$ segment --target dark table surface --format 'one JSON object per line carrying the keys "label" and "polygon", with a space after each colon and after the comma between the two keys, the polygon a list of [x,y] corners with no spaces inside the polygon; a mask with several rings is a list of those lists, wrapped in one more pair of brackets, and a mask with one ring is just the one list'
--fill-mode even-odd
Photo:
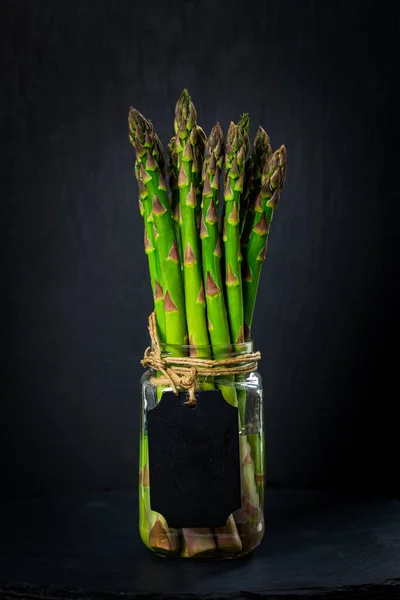
{"label": "dark table surface", "polygon": [[266,534],[263,544],[248,558],[214,563],[164,559],[153,556],[142,544],[137,533],[137,507],[136,494],[127,492],[107,492],[91,496],[67,496],[38,498],[1,504],[0,559],[0,598],[31,597],[64,598],[100,598],[124,594],[134,598],[155,594],[165,597],[189,596],[235,598],[321,595],[334,598],[345,597],[400,598],[400,501],[393,499],[364,500],[318,492],[269,490],[266,503]]}

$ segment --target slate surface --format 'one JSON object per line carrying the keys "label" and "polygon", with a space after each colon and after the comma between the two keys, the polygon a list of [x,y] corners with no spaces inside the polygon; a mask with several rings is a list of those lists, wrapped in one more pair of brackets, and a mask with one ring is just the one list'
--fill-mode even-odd
{"label": "slate surface", "polygon": [[362,593],[371,598],[396,597],[399,589],[395,580],[400,577],[400,501],[387,499],[360,500],[316,492],[270,490],[267,495],[266,518],[267,534],[260,548],[246,559],[214,563],[173,561],[155,557],[142,546],[137,531],[137,494],[125,492],[106,492],[98,495],[47,497],[1,504],[0,567],[0,597],[64,597],[62,590],[80,590],[66,594],[68,598],[88,597],[93,598],[125,593],[130,597],[157,594],[167,597],[190,594],[205,597],[243,598],[252,596],[273,597],[280,595],[334,593],[337,598]]}

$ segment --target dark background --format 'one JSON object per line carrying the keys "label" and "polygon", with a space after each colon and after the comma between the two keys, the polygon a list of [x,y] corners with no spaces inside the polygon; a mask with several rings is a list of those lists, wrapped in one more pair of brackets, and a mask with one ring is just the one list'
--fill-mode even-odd
{"label": "dark background", "polygon": [[398,28],[396,2],[291,0],[248,2],[239,6],[229,1],[181,0],[114,1],[4,0],[0,3],[1,83],[1,305],[3,365],[0,458],[2,494],[39,494],[57,491],[128,489],[136,486],[139,401],[140,357],[147,343],[146,319],[152,305],[142,244],[142,221],[137,209],[132,149],[127,140],[127,114],[130,103],[152,119],[164,144],[172,134],[174,104],[182,88],[187,86],[197,107],[199,122],[207,132],[217,119],[225,128],[244,111],[250,112],[253,136],[259,123],[268,130],[274,148],[284,142],[288,150],[288,178],[274,222],[252,332],[263,357],[260,369],[265,377],[268,480],[281,486],[361,488],[368,492],[399,493],[396,411],[398,400],[398,265],[397,100],[394,95],[398,70],[394,58]]}

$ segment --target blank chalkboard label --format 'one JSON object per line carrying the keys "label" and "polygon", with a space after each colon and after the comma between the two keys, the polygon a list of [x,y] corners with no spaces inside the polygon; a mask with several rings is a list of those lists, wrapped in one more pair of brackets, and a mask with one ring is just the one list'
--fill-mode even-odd
{"label": "blank chalkboard label", "polygon": [[229,515],[241,507],[238,410],[226,402],[219,390],[196,391],[197,405],[191,408],[186,404],[187,394],[182,392],[176,397],[173,392],[165,392],[159,404],[147,413],[148,435],[151,509],[164,516],[170,528],[216,527],[225,525]]}

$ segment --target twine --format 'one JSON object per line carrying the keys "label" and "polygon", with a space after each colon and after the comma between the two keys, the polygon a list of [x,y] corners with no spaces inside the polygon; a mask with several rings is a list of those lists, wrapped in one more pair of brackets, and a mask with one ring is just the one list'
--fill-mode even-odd
{"label": "twine", "polygon": [[152,346],[146,349],[141,363],[143,367],[149,367],[160,372],[161,376],[151,378],[152,385],[171,385],[175,395],[179,394],[178,387],[188,391],[188,405],[193,407],[196,403],[195,393],[198,386],[198,377],[204,377],[227,376],[247,374],[256,370],[261,356],[260,352],[245,353],[235,357],[208,359],[191,356],[185,357],[176,357],[170,356],[162,357],[160,344],[157,332],[155,312],[149,316],[148,327]]}

